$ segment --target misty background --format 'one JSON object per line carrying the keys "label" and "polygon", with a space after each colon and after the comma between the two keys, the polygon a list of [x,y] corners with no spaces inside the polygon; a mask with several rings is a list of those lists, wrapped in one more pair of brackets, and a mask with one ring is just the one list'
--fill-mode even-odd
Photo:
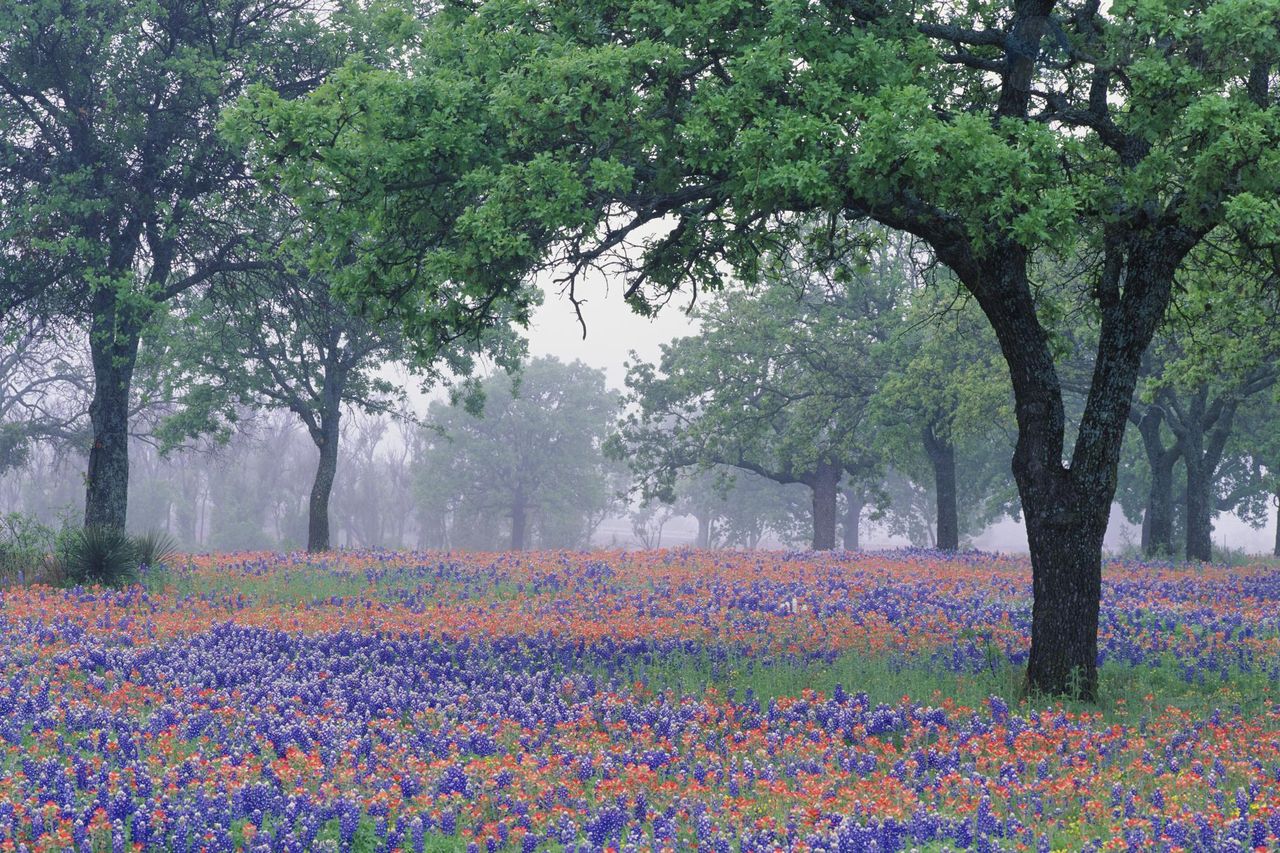
{"label": "misty background", "polygon": [[[205,439],[163,452],[143,412],[130,448],[129,529],[167,531],[183,547],[194,551],[299,548],[307,541],[308,496],[315,474],[316,450],[300,421],[289,412],[245,410],[226,443]],[[511,545],[502,518],[506,510],[441,506],[429,459],[433,439],[439,439],[439,414],[452,410],[439,386],[425,392],[416,378],[398,365],[385,365],[379,375],[407,392],[395,413],[348,412],[343,420],[339,461],[330,507],[333,545],[347,547],[504,549]],[[626,496],[630,477],[625,465],[604,461],[603,490],[585,507],[561,507],[565,519],[537,519],[526,547],[668,547],[807,548],[810,504],[804,485],[780,485],[748,472],[725,470],[705,476],[700,484],[703,506],[695,510],[687,498],[668,505]],[[664,343],[699,332],[698,322],[677,302],[650,319],[634,315],[617,291],[598,281],[585,302],[586,338],[571,305],[552,291],[536,311],[527,337],[530,358],[580,364],[597,372],[611,397],[619,398],[633,353],[644,361],[656,361]],[[0,513],[23,513],[52,526],[76,523],[83,510],[85,456],[54,440],[31,443],[23,463],[0,474]],[[878,517],[860,518],[858,545],[869,549],[935,545],[927,488],[913,490],[902,482]],[[1275,508],[1251,524],[1232,513],[1217,513],[1214,522],[1214,546],[1249,553],[1267,553],[1274,543]],[[1022,520],[1005,516],[961,537],[964,546],[986,550],[1027,552]],[[1113,554],[1137,551],[1142,530],[1115,505],[1105,543]],[[43,408],[71,413],[83,404],[88,385],[72,381],[44,391]],[[70,366],[76,363],[74,334],[60,338],[59,354]]]}

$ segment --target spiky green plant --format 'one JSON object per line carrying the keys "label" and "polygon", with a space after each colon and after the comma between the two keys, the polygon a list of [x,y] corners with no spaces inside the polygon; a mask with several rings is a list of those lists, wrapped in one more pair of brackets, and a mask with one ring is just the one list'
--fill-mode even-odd
{"label": "spiky green plant", "polygon": [[70,535],[65,542],[60,561],[64,582],[73,585],[90,585],[95,584],[119,588],[137,581],[140,560],[139,549],[135,540],[122,530],[110,527],[90,526]]}
{"label": "spiky green plant", "polygon": [[168,565],[177,552],[177,543],[168,532],[152,530],[134,537],[134,542],[136,546],[140,565],[152,569],[157,569]]}

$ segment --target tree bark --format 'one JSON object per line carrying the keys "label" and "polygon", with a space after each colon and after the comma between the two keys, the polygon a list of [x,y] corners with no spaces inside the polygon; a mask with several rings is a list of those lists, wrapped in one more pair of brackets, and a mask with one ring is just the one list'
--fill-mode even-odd
{"label": "tree bark", "polygon": [[846,512],[842,530],[843,536],[843,546],[845,551],[856,551],[860,549],[860,524],[861,514],[865,504],[864,490],[860,487],[845,489],[844,493],[846,502]]}
{"label": "tree bark", "polygon": [[1161,438],[1161,428],[1164,418],[1163,409],[1152,405],[1137,423],[1151,473],[1151,480],[1142,529],[1142,549],[1145,556],[1153,558],[1168,557],[1173,553],[1173,470],[1182,454],[1181,442],[1175,441],[1170,447],[1165,447]]}
{"label": "tree bark", "polygon": [[831,550],[835,549],[839,484],[843,468],[829,459],[824,459],[819,462],[816,470],[808,484],[812,491],[813,529],[812,550]]}
{"label": "tree bark", "polygon": [[933,424],[927,424],[922,431],[922,438],[926,453],[934,470],[936,505],[936,548],[945,551],[956,551],[959,547],[959,535],[955,451],[954,446],[948,437],[938,435]]}
{"label": "tree bark", "polygon": [[1185,511],[1186,537],[1186,559],[1207,562],[1212,559],[1212,518],[1214,501],[1211,494],[1213,479],[1206,471],[1207,466],[1201,458],[1191,462],[1192,455],[1199,456],[1198,452],[1192,451],[1185,464],[1186,480]]}
{"label": "tree bark", "polygon": [[136,326],[116,328],[115,311],[97,308],[90,329],[90,346],[94,377],[94,393],[88,410],[93,436],[88,458],[84,526],[98,526],[124,530],[126,523],[128,498],[129,464],[128,450],[130,389],[140,341]]}
{"label": "tree bark", "polygon": [[339,433],[336,415],[331,424],[325,424],[313,438],[319,451],[319,459],[309,502],[307,552],[317,552],[330,550],[329,502],[337,468]]}
{"label": "tree bark", "polygon": [[1184,405],[1170,389],[1165,392],[1165,398],[1174,415],[1170,422],[1182,445],[1186,484],[1185,500],[1186,556],[1188,560],[1211,561],[1213,516],[1218,508],[1214,490],[1225,447],[1234,427],[1234,418],[1240,401],[1234,392],[1223,393],[1211,402],[1209,385],[1201,385]]}
{"label": "tree bark", "polygon": [[1198,237],[1182,230],[1125,231],[1117,228],[1108,233],[1097,290],[1101,321],[1098,349],[1086,402],[1069,465],[1065,460],[1065,417],[1061,387],[1047,331],[1039,321],[1027,275],[1027,251],[1008,241],[979,258],[937,242],[940,258],[958,272],[992,324],[1011,374],[1019,433],[1012,466],[1027,525],[1033,580],[1032,640],[1027,670],[1028,687],[1048,694],[1097,698],[1097,634],[1101,587],[1101,551],[1115,489],[1121,444],[1144,352],[1166,310],[1172,290],[1173,271]]}

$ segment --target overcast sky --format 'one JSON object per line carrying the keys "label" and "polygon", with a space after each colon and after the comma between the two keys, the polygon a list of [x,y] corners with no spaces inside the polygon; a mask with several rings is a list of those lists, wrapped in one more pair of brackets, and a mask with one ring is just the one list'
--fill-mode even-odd
{"label": "overcast sky", "polygon": [[533,317],[529,337],[530,351],[534,356],[553,355],[564,361],[579,359],[588,365],[606,370],[609,386],[622,391],[626,372],[624,365],[633,349],[645,360],[654,361],[658,358],[661,344],[696,332],[696,323],[682,310],[688,306],[688,296],[678,295],[652,319],[635,314],[623,301],[623,288],[617,283],[609,285],[599,278],[592,278],[577,288],[578,297],[586,300],[582,312],[586,323],[586,339],[568,298],[550,290]]}

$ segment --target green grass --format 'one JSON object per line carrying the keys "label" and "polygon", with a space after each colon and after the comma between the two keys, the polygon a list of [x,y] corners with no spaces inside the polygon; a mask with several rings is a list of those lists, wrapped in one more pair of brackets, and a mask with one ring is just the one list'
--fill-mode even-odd
{"label": "green grass", "polygon": [[677,654],[650,665],[638,664],[613,675],[628,684],[639,682],[654,691],[698,695],[711,686],[722,693],[733,689],[741,699],[749,689],[763,704],[775,698],[798,695],[807,688],[830,695],[838,684],[851,693],[866,692],[872,704],[897,704],[905,695],[915,702],[939,704],[947,698],[963,708],[984,709],[991,696],[1003,698],[1012,708],[1023,710],[1055,708],[1079,712],[1102,713],[1105,722],[1135,725],[1171,706],[1201,717],[1216,708],[1227,710],[1238,705],[1245,714],[1263,712],[1280,699],[1263,673],[1234,672],[1229,682],[1209,678],[1204,684],[1185,682],[1171,659],[1156,667],[1106,663],[1100,671],[1098,702],[1023,696],[1023,667],[996,660],[978,673],[955,673],[924,661],[908,661],[894,657],[871,657],[859,652],[845,652],[831,664],[783,662],[764,664],[746,657],[716,662],[706,655]]}

